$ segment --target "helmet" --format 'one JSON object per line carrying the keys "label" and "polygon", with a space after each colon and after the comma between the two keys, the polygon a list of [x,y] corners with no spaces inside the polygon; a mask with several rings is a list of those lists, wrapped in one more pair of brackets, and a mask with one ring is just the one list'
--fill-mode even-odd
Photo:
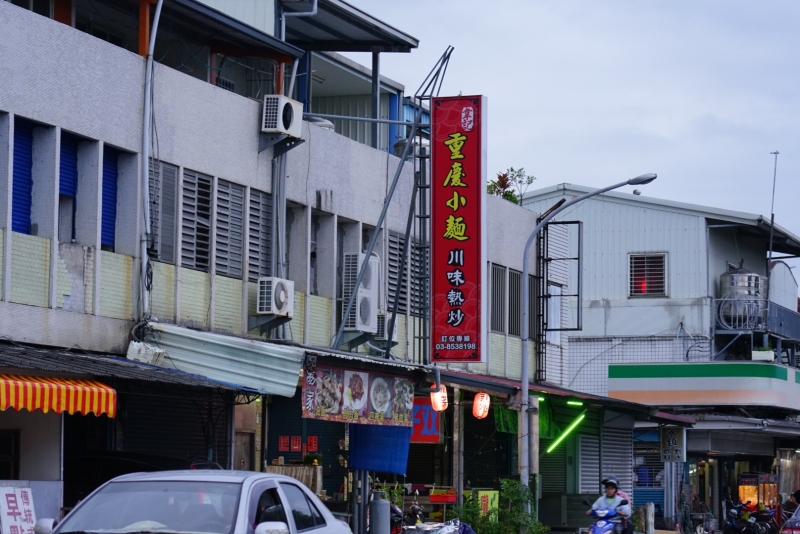
{"label": "helmet", "polygon": [[615,489],[619,489],[619,482],[616,476],[607,476],[602,480],[602,484],[604,488],[610,485],[613,485]]}

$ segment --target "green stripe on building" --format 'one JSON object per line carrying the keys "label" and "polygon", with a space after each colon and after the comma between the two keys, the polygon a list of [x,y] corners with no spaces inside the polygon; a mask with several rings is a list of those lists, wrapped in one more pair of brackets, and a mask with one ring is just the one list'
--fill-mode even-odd
{"label": "green stripe on building", "polygon": [[[768,378],[788,381],[788,370],[784,367],[770,364],[756,363],[690,363],[686,364],[655,364],[633,365],[609,365],[608,376],[611,379],[673,378],[708,377],[741,377]],[[795,382],[800,384],[800,374],[795,373]]]}

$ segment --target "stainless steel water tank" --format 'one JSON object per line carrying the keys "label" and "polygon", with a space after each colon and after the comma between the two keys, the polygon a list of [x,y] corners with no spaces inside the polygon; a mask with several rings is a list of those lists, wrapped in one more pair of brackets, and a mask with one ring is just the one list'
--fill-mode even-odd
{"label": "stainless steel water tank", "polygon": [[[757,298],[766,298],[766,282],[767,278],[743,268],[723,273],[720,277],[720,298],[726,298],[747,296]],[[732,295],[728,296],[730,292]]]}

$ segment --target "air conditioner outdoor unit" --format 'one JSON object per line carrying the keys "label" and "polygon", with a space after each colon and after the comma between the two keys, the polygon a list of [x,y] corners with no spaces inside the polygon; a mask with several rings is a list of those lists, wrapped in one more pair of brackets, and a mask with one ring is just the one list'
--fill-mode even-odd
{"label": "air conditioner outdoor unit", "polygon": [[[366,333],[376,333],[378,328],[378,306],[380,259],[376,256],[372,256],[369,260],[368,267],[362,280],[361,285],[358,289],[355,304],[345,324],[345,330],[352,331],[358,331]],[[358,254],[344,254],[343,305],[342,314],[344,315],[347,303],[354,290],[359,271],[366,257],[362,252]]]}
{"label": "air conditioner outdoor unit", "polygon": [[301,138],[302,131],[303,104],[281,95],[265,95],[264,100],[261,133],[280,134],[286,134],[295,138]]}
{"label": "air conditioner outdoor unit", "polygon": [[260,315],[273,315],[291,318],[293,317],[294,298],[294,281],[273,277],[263,277],[258,279],[257,313]]}
{"label": "air conditioner outdoor unit", "polygon": [[[387,341],[387,326],[391,319],[391,314],[379,314],[377,318],[377,330],[375,338],[376,341]],[[399,316],[395,321],[392,333],[392,341],[397,342],[398,340],[397,327]]]}

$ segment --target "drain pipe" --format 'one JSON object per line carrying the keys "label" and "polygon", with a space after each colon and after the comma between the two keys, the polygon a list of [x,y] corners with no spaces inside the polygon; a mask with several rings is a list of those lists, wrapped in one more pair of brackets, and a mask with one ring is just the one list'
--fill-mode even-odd
{"label": "drain pipe", "polygon": [[317,15],[318,5],[318,0],[314,0],[311,11],[303,12],[285,12],[281,7],[281,40],[286,41],[286,17],[290,16],[297,17],[308,17]]}
{"label": "drain pipe", "polygon": [[161,12],[163,5],[163,0],[158,0],[152,26],[146,63],[144,94],[143,128],[142,137],[142,167],[141,171],[142,185],[142,197],[144,221],[144,232],[141,237],[141,270],[140,275],[141,307],[142,317],[148,316],[150,307],[147,285],[147,274],[149,259],[147,251],[148,245],[148,239],[151,232],[150,221],[149,180],[150,141],[151,127],[153,58],[156,38]]}

